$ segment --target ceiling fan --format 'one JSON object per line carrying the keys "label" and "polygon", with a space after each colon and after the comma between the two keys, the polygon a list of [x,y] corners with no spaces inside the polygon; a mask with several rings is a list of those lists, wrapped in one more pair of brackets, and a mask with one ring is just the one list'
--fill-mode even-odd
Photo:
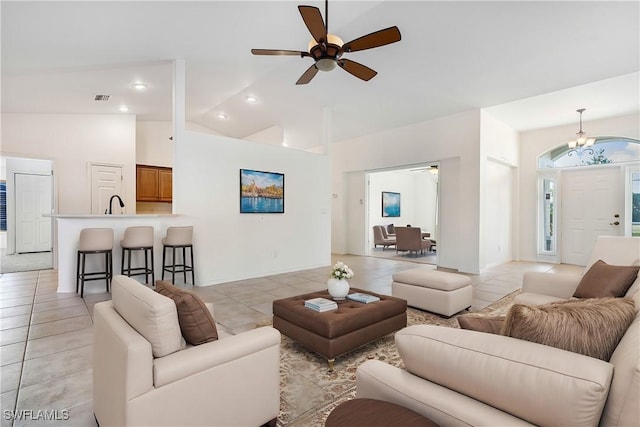
{"label": "ceiling fan", "polygon": [[314,78],[318,70],[330,71],[338,66],[353,75],[365,81],[372,79],[378,72],[357,62],[341,57],[345,53],[359,51],[378,47],[397,42],[401,40],[400,30],[395,26],[384,29],[368,34],[345,43],[338,37],[328,33],[328,0],[325,0],[325,20],[323,20],[320,10],[316,7],[311,6],[299,5],[298,8],[304,22],[313,38],[309,45],[309,51],[262,49],[251,49],[253,55],[287,55],[313,58],[315,63],[308,68],[297,81],[296,85],[307,84]]}

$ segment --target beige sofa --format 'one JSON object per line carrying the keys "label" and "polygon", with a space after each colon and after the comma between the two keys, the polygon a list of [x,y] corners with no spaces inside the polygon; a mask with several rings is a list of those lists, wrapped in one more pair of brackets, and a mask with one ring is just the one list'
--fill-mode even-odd
{"label": "beige sofa", "polygon": [[[416,411],[442,426],[520,426],[529,425],[552,426],[614,426],[625,427],[640,426],[640,313],[637,312],[634,320],[618,344],[609,362],[556,348],[505,336],[466,330],[427,325],[414,325],[398,332],[394,338],[406,369],[397,368],[377,360],[370,360],[358,367],[356,377],[357,388],[356,397],[377,399],[397,404]],[[524,303],[543,303],[571,298],[582,275],[530,273],[525,276],[522,296],[517,299]],[[588,267],[599,258],[611,264],[633,265],[640,255],[640,238],[600,237],[596,243]],[[639,278],[626,295],[633,298],[638,309],[640,305]]]}
{"label": "beige sofa", "polygon": [[[573,274],[563,273],[553,274],[538,272],[526,272],[523,279],[522,293],[513,300],[517,303],[538,305],[556,301],[571,299],[583,275],[596,261],[600,260],[613,265],[638,265],[640,261],[640,237],[623,237],[599,236],[596,241],[587,264],[582,274]],[[640,276],[627,291],[626,296],[634,295],[640,287]]]}
{"label": "beige sofa", "polygon": [[188,426],[257,426],[274,421],[278,415],[280,403],[279,367],[280,333],[272,327],[263,327],[196,346],[186,347],[180,331],[175,304],[172,300],[126,276],[115,276],[112,285],[112,300],[96,304],[94,311],[94,332],[93,399],[95,416],[100,426]]}

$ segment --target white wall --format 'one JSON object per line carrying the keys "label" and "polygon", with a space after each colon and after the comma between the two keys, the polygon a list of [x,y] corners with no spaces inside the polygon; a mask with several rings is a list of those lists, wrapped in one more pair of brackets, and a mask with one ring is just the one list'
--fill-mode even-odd
{"label": "white wall", "polygon": [[138,121],[136,124],[136,164],[170,167],[173,167],[173,142],[169,139],[172,135],[172,122],[168,121]]}
{"label": "white wall", "polygon": [[[173,167],[174,152],[173,141],[169,139],[173,133],[173,123],[170,121],[136,121],[136,164],[169,167]],[[192,122],[186,122],[186,129],[197,132],[215,135],[219,133],[203,126]]]}
{"label": "white wall", "polygon": [[[332,145],[332,193],[336,195],[332,200],[332,250],[336,253],[346,253],[349,243],[347,237],[347,205],[354,199],[363,198],[365,194],[349,194],[346,178],[347,173],[353,171],[365,171],[440,161],[440,234],[438,243],[439,255],[439,266],[458,269],[462,272],[479,273],[479,193],[480,113],[478,109],[404,127],[377,133]],[[365,215],[358,226],[364,230]]]}
{"label": "white wall", "polygon": [[135,128],[135,115],[49,114],[2,114],[2,155],[29,158],[51,159],[54,163],[54,195],[57,213],[79,214],[91,212],[90,171],[89,162],[123,165],[124,186],[125,213],[135,213]]}
{"label": "white wall", "polygon": [[[519,212],[519,224],[520,234],[519,249],[520,259],[534,261],[538,260],[536,240],[537,236],[537,157],[546,151],[564,144],[574,136],[577,129],[575,124],[567,125],[520,133],[520,136]],[[640,122],[637,114],[633,114],[606,119],[583,122],[583,129],[591,136],[614,136],[640,138]]]}
{"label": "white wall", "polygon": [[[391,172],[381,172],[369,174],[369,230],[373,237],[372,226],[393,224],[398,225],[415,224],[414,216],[415,212],[415,191],[414,182],[411,175],[405,173]],[[400,217],[382,217],[382,191],[400,193]]]}
{"label": "white wall", "polygon": [[[206,285],[330,265],[331,260],[330,243],[330,221],[329,158],[325,156],[222,137],[186,131],[175,155],[174,176],[174,212],[188,216],[193,222],[196,271],[196,283]],[[239,170],[242,168],[285,173],[285,214],[239,214]]]}
{"label": "white wall", "polygon": [[484,268],[517,259],[518,255],[513,249],[517,247],[519,236],[517,200],[518,196],[516,183],[519,158],[519,135],[515,130],[492,116],[484,110],[481,110],[480,151],[480,242],[480,268]]}

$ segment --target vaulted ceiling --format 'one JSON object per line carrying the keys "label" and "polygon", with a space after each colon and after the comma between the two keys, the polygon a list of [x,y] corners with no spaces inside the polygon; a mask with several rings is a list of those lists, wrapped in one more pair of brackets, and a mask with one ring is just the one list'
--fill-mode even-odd
{"label": "vaulted ceiling", "polygon": [[[222,134],[242,138],[269,128],[281,128],[288,146],[303,149],[320,145],[325,111],[331,112],[331,139],[337,142],[466,110],[491,107],[494,115],[519,130],[576,122],[576,108],[587,107],[584,121],[638,111],[638,73],[640,69],[640,10],[638,2],[589,1],[498,1],[329,1],[329,31],[346,41],[397,24],[403,40],[387,46],[349,54],[349,58],[375,69],[379,74],[367,83],[339,69],[319,73],[309,85],[294,85],[313,59],[290,56],[252,56],[250,48],[305,50],[311,37],[298,12],[297,4],[317,5],[324,14],[324,1],[292,1],[188,1],[36,2],[1,1],[2,81],[2,113],[74,113],[121,114],[118,109],[122,104],[140,120],[171,120],[172,59],[185,59],[187,76],[186,119]],[[130,86],[136,81],[144,81],[149,88],[138,92]],[[94,102],[95,94],[111,94],[110,102]],[[246,103],[246,95],[256,96],[257,103]],[[229,117],[224,121],[215,116],[222,111]]]}

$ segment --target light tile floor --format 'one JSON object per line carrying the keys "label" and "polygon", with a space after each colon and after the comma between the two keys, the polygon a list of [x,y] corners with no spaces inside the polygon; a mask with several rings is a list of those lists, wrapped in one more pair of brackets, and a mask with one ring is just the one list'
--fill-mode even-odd
{"label": "light tile floor", "polygon": [[[89,282],[85,285],[85,299],[71,293],[57,294],[57,273],[54,269],[29,272],[3,274],[0,279],[0,362],[2,426],[95,426],[92,404],[92,315],[94,304],[111,298],[101,281]],[[216,321],[232,333],[237,333],[254,328],[256,324],[271,319],[273,300],[325,288],[330,268],[326,267],[203,287],[180,286],[192,289],[206,301],[213,303]],[[471,275],[474,299],[471,311],[479,310],[520,287],[525,271],[581,271],[580,267],[523,262],[512,262],[489,269],[478,275]],[[386,294],[391,293],[391,275],[395,272],[417,267],[416,263],[370,257],[346,256],[334,256],[333,262],[339,259],[348,264],[357,274],[350,281],[351,286]],[[12,421],[9,411],[31,410],[30,417]],[[51,415],[68,419],[42,420],[44,409]]]}

